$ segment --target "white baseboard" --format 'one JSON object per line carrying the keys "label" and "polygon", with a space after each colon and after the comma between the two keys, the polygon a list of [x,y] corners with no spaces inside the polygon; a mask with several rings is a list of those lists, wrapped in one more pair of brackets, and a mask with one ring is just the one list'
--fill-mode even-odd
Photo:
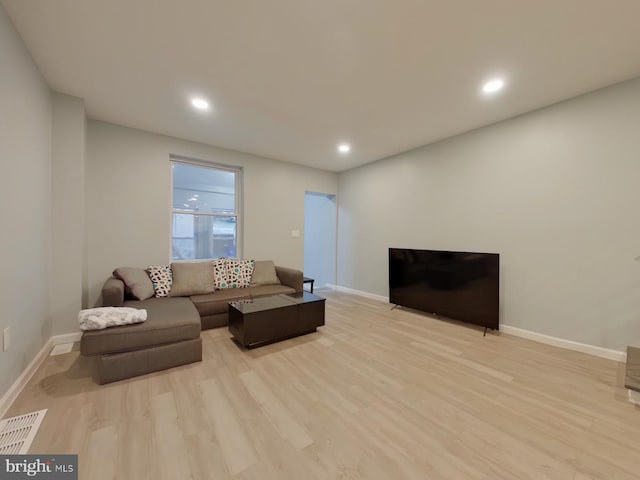
{"label": "white baseboard", "polygon": [[41,349],[23,371],[0,400],[0,419],[3,418],[10,407],[40,366],[44,361],[53,347],[58,344],[75,342],[80,340],[82,334],[80,332],[76,333],[60,335],[50,337]]}
{"label": "white baseboard", "polygon": [[341,292],[348,293],[379,301],[386,303],[389,303],[389,299],[387,297],[367,292],[336,285],[327,284],[327,287],[335,290]]}
{"label": "white baseboard", "polygon": [[80,341],[82,336],[82,332],[58,335],[51,337],[54,346],[56,345],[68,343],[72,343]]}
{"label": "white baseboard", "polygon": [[336,285],[326,283],[322,285],[315,285],[314,288],[314,292],[317,290],[328,290],[326,289],[335,290]]}
{"label": "white baseboard", "polygon": [[[499,330],[504,333],[524,338],[538,342],[566,349],[580,352],[620,362],[626,362],[626,352],[617,351],[550,336],[506,325],[500,325]],[[341,286],[327,284],[327,287],[331,288],[337,291],[353,294],[384,302],[389,304],[389,299],[383,296]]]}
{"label": "white baseboard", "polygon": [[626,352],[618,351],[581,343],[542,334],[506,325],[500,325],[499,330],[504,333],[538,342],[566,349],[580,352],[620,362],[626,362]]}
{"label": "white baseboard", "polygon": [[636,405],[640,405],[640,392],[635,391],[631,390],[628,390],[628,398],[630,402],[636,404]]}

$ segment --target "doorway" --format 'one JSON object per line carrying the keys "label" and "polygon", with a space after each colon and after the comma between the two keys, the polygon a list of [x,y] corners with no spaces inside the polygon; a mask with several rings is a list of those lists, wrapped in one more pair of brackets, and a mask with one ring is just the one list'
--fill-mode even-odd
{"label": "doorway", "polygon": [[336,285],[336,256],[337,234],[337,214],[336,195],[316,192],[305,192],[304,229],[304,276],[315,279],[314,290]]}

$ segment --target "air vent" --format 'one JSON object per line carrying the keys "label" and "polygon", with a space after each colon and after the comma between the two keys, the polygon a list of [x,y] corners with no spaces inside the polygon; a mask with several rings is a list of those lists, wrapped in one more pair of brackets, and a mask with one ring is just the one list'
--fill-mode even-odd
{"label": "air vent", "polygon": [[0,455],[27,454],[48,409],[38,411],[6,419],[0,421]]}
{"label": "air vent", "polygon": [[50,353],[50,356],[54,356],[68,353],[72,351],[74,344],[75,343],[66,343],[62,344],[59,344],[54,346]]}

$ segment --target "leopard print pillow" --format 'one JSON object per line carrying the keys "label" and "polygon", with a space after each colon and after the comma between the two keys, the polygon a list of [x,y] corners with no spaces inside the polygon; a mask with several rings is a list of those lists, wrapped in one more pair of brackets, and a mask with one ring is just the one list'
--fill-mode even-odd
{"label": "leopard print pillow", "polygon": [[148,266],[147,271],[152,282],[156,298],[157,297],[166,297],[170,295],[173,279],[171,267],[166,265],[162,266]]}
{"label": "leopard print pillow", "polygon": [[226,263],[227,279],[229,288],[245,288],[249,287],[254,267],[254,260],[248,260],[226,259]]}

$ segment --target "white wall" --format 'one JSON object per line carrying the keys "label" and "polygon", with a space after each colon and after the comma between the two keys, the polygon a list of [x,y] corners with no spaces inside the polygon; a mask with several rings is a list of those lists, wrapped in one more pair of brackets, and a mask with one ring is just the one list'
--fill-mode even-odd
{"label": "white wall", "polygon": [[49,313],[49,288],[51,225],[51,106],[49,89],[5,11],[0,4],[0,113],[0,160],[3,164],[0,179],[0,262],[2,274],[0,281],[0,346],[2,329],[11,327],[13,345],[4,353],[0,347],[0,397],[4,394],[51,336],[51,323]]}
{"label": "white wall", "polygon": [[53,116],[52,141],[52,197],[51,201],[52,213],[52,261],[51,310],[53,334],[67,333],[79,330],[77,322],[78,311],[83,307],[82,302],[84,266],[85,238],[85,127],[86,120],[84,104],[81,99],[53,92],[52,99]]}
{"label": "white wall", "polygon": [[99,297],[100,288],[113,269],[119,266],[132,266],[145,267],[150,264],[170,263],[170,220],[171,175],[169,158],[171,154],[231,165],[244,167],[244,258],[271,259],[280,265],[303,269],[303,239],[291,237],[291,230],[302,230],[304,223],[304,196],[306,190],[337,193],[337,175],[332,173],[155,134],[97,121],[89,121],[87,128],[87,168],[86,189],[89,304],[93,305]]}
{"label": "white wall", "polygon": [[640,206],[640,78],[509,120],[340,174],[338,285],[388,297],[387,247],[399,247],[494,252],[501,254],[501,323],[535,332],[619,351],[640,340],[640,263],[633,260],[640,255],[640,222],[637,210]]}
{"label": "white wall", "polygon": [[312,192],[308,192],[305,196],[304,243],[304,275],[315,279],[314,289],[324,287],[328,284],[335,285],[336,281],[337,215],[336,196]]}

